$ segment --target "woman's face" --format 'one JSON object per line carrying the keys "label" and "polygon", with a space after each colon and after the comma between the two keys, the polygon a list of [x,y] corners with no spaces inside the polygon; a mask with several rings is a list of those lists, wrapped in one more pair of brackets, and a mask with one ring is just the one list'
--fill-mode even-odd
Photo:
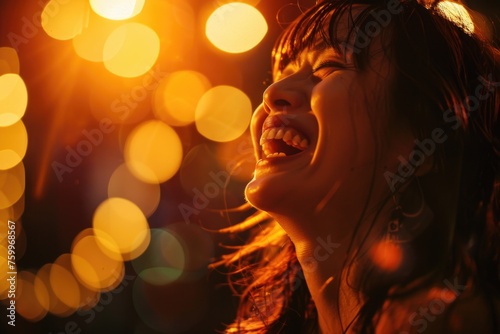
{"label": "woman's face", "polygon": [[[251,129],[257,162],[253,180],[247,185],[246,196],[250,203],[261,210],[281,215],[315,214],[329,207],[335,210],[358,209],[357,204],[366,198],[372,176],[380,189],[388,190],[383,174],[384,168],[396,170],[398,155],[412,147],[412,138],[387,131],[387,111],[381,107],[388,82],[390,70],[385,55],[374,41],[370,47],[371,58],[368,68],[362,71],[356,69],[351,62],[330,47],[322,47],[323,42],[313,49],[304,50],[295,61],[288,64],[281,73],[274,73],[274,83],[265,91],[263,101],[254,114],[251,125]],[[382,149],[381,141],[385,143]]]}

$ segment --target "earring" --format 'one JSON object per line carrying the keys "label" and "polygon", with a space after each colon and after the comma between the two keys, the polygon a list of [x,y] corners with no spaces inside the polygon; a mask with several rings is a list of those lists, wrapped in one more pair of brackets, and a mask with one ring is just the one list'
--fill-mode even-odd
{"label": "earring", "polygon": [[401,204],[401,200],[404,194],[400,194],[399,198],[396,193],[393,196],[393,200],[395,204],[395,208],[392,213],[387,229],[386,239],[394,243],[408,243],[419,235],[429,226],[433,219],[434,215],[431,209],[426,203],[420,184],[417,177],[418,192],[420,199],[420,207],[414,212],[405,212]]}

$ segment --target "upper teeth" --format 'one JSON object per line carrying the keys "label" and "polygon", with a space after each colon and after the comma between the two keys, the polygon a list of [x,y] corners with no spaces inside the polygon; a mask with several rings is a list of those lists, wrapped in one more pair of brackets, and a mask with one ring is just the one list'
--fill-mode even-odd
{"label": "upper teeth", "polygon": [[307,139],[302,136],[299,132],[292,128],[280,127],[273,127],[265,130],[262,134],[260,139],[260,143],[261,147],[267,140],[277,139],[277,140],[281,139],[287,144],[301,150],[303,150],[307,148],[309,144]]}

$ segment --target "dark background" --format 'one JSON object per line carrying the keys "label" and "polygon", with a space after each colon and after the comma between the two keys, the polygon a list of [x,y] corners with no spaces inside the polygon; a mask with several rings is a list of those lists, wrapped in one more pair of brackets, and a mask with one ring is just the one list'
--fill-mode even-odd
{"label": "dark background", "polygon": [[[28,43],[19,45],[20,73],[27,85],[29,97],[28,108],[23,120],[28,130],[28,151],[24,161],[26,172],[25,208],[22,220],[25,241],[18,241],[24,255],[17,260],[19,269],[35,272],[46,263],[54,262],[59,255],[70,252],[72,240],[81,230],[90,227],[94,210],[106,198],[105,181],[93,180],[88,172],[90,160],[85,161],[60,183],[50,167],[50,161],[64,158],[64,146],[79,141],[81,130],[96,127],[98,123],[89,115],[87,101],[89,86],[101,80],[116,80],[99,65],[81,60],[74,53],[69,42],[52,40],[41,30]],[[194,22],[193,43],[183,59],[172,60],[166,51],[161,54],[158,62],[168,70],[193,69],[205,74],[214,85],[232,85],[246,92],[255,108],[260,102],[265,83],[269,78],[270,53],[274,40],[281,30],[276,18],[278,12],[282,21],[291,20],[299,12],[293,0],[261,0],[257,7],[265,16],[269,26],[269,32],[257,47],[243,54],[226,54],[217,50],[206,41],[203,29],[206,12],[222,2],[202,0],[182,0],[193,8]],[[151,314],[161,323],[157,327],[168,333],[214,333],[233,319],[237,302],[226,285],[226,276],[216,270],[205,273],[196,280],[181,281],[161,287],[142,285],[156,314]],[[126,264],[126,282],[130,282],[118,293],[111,292],[104,295],[93,317],[88,313],[75,313],[65,319],[48,314],[42,321],[32,323],[17,315],[15,333],[77,333],[80,328],[82,333],[159,333],[145,324],[144,315],[139,316],[133,304],[134,281],[136,274],[131,266]],[[191,203],[193,195],[183,191],[178,176],[161,185],[162,200],[157,210],[148,220],[152,228],[176,223],[184,220],[176,206],[180,203]],[[9,32],[21,33],[24,17],[30,18],[42,7],[38,1],[4,1],[0,2],[0,46],[10,46]],[[93,158],[106,161],[103,170],[124,161],[119,148],[121,132],[106,138],[106,143],[94,149]],[[176,128],[182,140],[185,153],[200,143],[210,152],[215,151],[215,145],[201,137],[193,126]],[[194,217],[192,223],[208,229],[215,229],[227,226],[229,220],[217,212],[208,210]],[[469,6],[488,15],[500,30],[499,0],[469,0]],[[216,233],[209,233],[214,246],[213,258],[217,258],[226,251],[219,244],[233,244],[239,241]],[[243,203],[242,193],[245,183],[243,179],[231,183],[229,203],[234,206]],[[12,331],[3,315],[0,329]],[[215,200],[211,209],[221,208],[224,203]],[[231,215],[231,221],[239,221],[245,214]],[[123,134],[131,130],[132,124],[123,126]],[[310,5],[311,1],[306,0],[299,2],[304,8]]]}

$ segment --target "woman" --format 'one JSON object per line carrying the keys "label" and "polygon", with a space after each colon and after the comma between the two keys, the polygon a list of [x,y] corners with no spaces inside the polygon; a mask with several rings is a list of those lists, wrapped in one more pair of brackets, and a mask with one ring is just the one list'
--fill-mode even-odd
{"label": "woman", "polygon": [[500,333],[499,308],[500,130],[499,110],[500,94],[499,52],[464,15],[452,16],[439,1],[330,0],[320,2],[288,27],[278,42],[273,53],[273,84],[265,91],[263,103],[255,112],[251,127],[257,161],[253,180],[246,187],[247,201],[259,211],[246,221],[227,231],[251,230],[250,241],[236,252],[224,258],[223,263],[236,266],[232,285],[242,296],[236,320],[226,330],[231,333]]}

